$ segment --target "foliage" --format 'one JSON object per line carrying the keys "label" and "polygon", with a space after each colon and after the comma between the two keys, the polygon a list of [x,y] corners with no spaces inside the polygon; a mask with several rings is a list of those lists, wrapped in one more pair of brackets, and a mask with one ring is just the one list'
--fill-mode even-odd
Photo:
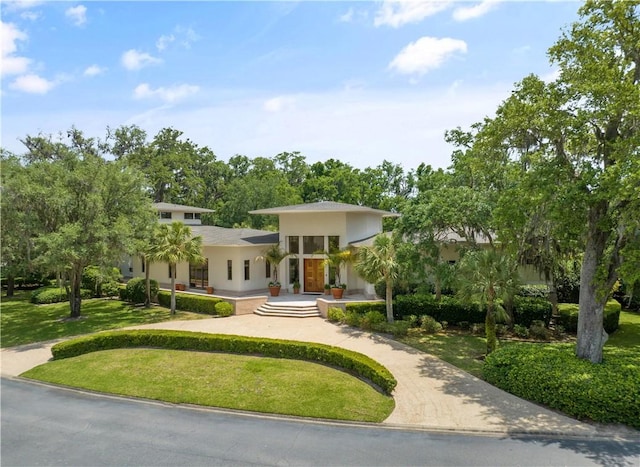
{"label": "foliage", "polygon": [[396,320],[392,323],[389,323],[385,321],[375,324],[372,329],[377,332],[381,332],[391,334],[396,338],[398,338],[407,336],[410,329],[412,327],[410,322],[402,320]]}
{"label": "foliage", "polygon": [[380,312],[376,311],[369,311],[361,316],[359,326],[364,330],[375,330],[377,325],[387,322],[384,314]]}
{"label": "foliage", "polygon": [[433,334],[442,331],[443,327],[436,319],[431,316],[427,315],[423,315],[421,318],[421,322],[420,326],[421,330],[428,334]]}
{"label": "foliage", "polygon": [[536,320],[542,321],[546,327],[548,326],[552,315],[552,307],[550,302],[544,298],[524,297],[516,296],[514,302],[514,322],[523,325],[527,327],[531,326],[532,322]]}
{"label": "foliage", "polygon": [[329,307],[327,313],[327,319],[331,322],[336,322],[340,323],[344,322],[345,318],[345,313],[343,309],[339,307]]}
{"label": "foliage", "polygon": [[416,295],[398,296],[396,300],[396,316],[401,319],[411,315],[416,315],[418,316],[427,314],[432,316],[439,321],[446,321],[451,323],[470,322],[478,322],[484,320],[485,312],[475,303],[462,301],[454,297],[443,296],[439,302],[436,302],[433,295]]}
{"label": "foliage", "polygon": [[214,307],[216,315],[222,317],[227,317],[233,315],[234,311],[233,305],[228,302],[223,301],[216,303]]}
{"label": "foliage", "polygon": [[483,370],[483,376],[489,382],[509,392],[525,399],[543,404],[578,418],[585,418],[604,423],[623,423],[640,429],[640,400],[637,396],[640,392],[640,364],[635,352],[623,349],[605,348],[603,363],[599,365],[576,358],[570,345],[529,344],[506,346],[487,356]]}
{"label": "foliage", "polygon": [[133,331],[113,331],[75,339],[56,344],[51,348],[54,359],[68,358],[95,351],[122,348],[145,347],[227,353],[260,355],[270,357],[295,359],[313,361],[333,365],[367,379],[390,395],[397,383],[393,376],[385,367],[366,356],[353,351],[321,344],[292,341],[229,335],[221,335],[180,331],[152,330],[135,330]]}
{"label": "foliage", "polygon": [[279,286],[280,284],[278,277],[278,266],[290,253],[282,249],[279,244],[273,244],[263,251],[261,255],[256,258],[256,261],[264,261],[268,262],[271,266],[272,270],[272,276],[273,280],[270,282],[269,286]]}
{"label": "foliage", "polygon": [[533,320],[529,328],[529,334],[532,338],[545,341],[549,340],[551,334],[550,330],[546,327],[544,322],[540,320]]}
{"label": "foliage", "polygon": [[[67,288],[55,286],[50,286],[37,289],[31,292],[31,302],[35,304],[47,304],[63,302],[69,302],[69,294]],[[81,289],[80,292],[82,299],[87,299],[92,297],[92,291],[87,289]]]}
{"label": "foliage", "polygon": [[[216,315],[216,305],[224,301],[222,299],[205,295],[182,293],[175,293],[175,310],[186,311],[197,313],[202,313],[212,315]],[[170,307],[172,298],[172,293],[165,291],[160,291],[158,294],[158,302],[161,306]]]}
{"label": "foliage", "polygon": [[[579,310],[579,306],[575,304],[560,304],[558,308],[559,315],[556,320],[556,323],[562,325],[567,332],[576,333],[578,326]],[[607,333],[612,333],[618,328],[621,309],[620,303],[615,300],[609,300],[604,307],[603,318],[603,327]]]}
{"label": "foliage", "polygon": [[527,284],[520,286],[518,296],[529,298],[545,298],[549,295],[549,290],[548,286],[544,285],[536,285]]}
{"label": "foliage", "polygon": [[529,328],[523,325],[517,324],[514,327],[513,331],[516,336],[523,338],[528,338],[530,333]]}
{"label": "foliage", "polygon": [[335,279],[333,286],[340,288],[345,288],[341,278],[341,271],[343,267],[353,261],[354,257],[351,249],[346,248],[341,250],[324,252],[325,258],[323,261],[323,266],[328,266],[333,271]]}
{"label": "foliage", "polygon": [[[146,299],[146,282],[144,278],[137,277],[129,280],[120,295],[120,298],[129,302],[136,304],[144,303]],[[156,297],[159,292],[159,286],[157,280],[150,280],[150,292],[152,297]]]}
{"label": "foliage", "polygon": [[376,311],[381,313],[385,313],[385,304],[380,302],[347,302],[345,306],[347,312],[353,312],[357,314],[363,315],[371,311]]}
{"label": "foliage", "polygon": [[84,269],[82,277],[82,287],[92,291],[94,297],[113,296],[111,292],[117,289],[117,285],[120,279],[120,269],[113,267],[109,267],[89,266]]}
{"label": "foliage", "polygon": [[346,311],[344,321],[347,325],[355,327],[359,327],[363,315],[353,311]]}

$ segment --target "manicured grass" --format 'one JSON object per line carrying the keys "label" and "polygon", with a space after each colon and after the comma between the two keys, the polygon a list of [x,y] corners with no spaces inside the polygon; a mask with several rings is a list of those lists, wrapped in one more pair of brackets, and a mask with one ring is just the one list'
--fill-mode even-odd
{"label": "manicured grass", "polygon": [[0,318],[1,336],[0,347],[8,347],[50,340],[100,331],[176,319],[181,320],[211,318],[209,316],[185,312],[179,312],[172,317],[168,309],[160,307],[153,307],[149,309],[131,306],[118,300],[98,299],[82,300],[82,318],[75,320],[65,320],[69,315],[69,306],[68,302],[47,305],[36,305],[29,302],[30,292],[18,292],[13,298],[2,297]]}
{"label": "manicured grass", "polygon": [[416,337],[403,337],[399,339],[402,342],[426,353],[431,354],[477,377],[481,377],[482,373],[483,361],[478,358],[485,354],[486,350],[486,341],[484,337],[475,336],[460,332],[452,331],[448,331],[444,333]]}
{"label": "manicured grass", "polygon": [[153,349],[117,349],[91,353],[47,363],[26,372],[22,376],[44,381],[103,392],[161,400],[176,403],[187,403],[268,413],[274,413],[319,418],[379,422],[388,417],[394,407],[393,399],[380,393],[364,382],[343,372],[318,364],[294,360],[224,354]]}
{"label": "manicured grass", "polygon": [[609,339],[605,345],[607,347],[616,346],[614,347],[636,349],[640,355],[640,313],[637,312],[621,311],[619,323],[619,327],[615,332],[610,335]]}

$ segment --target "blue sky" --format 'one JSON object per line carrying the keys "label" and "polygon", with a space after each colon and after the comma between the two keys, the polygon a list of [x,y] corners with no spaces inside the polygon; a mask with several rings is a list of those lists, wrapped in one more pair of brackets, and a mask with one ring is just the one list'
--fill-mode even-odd
{"label": "blue sky", "polygon": [[24,151],[19,139],[28,134],[63,132],[74,125],[90,136],[104,137],[107,127],[136,124],[152,135],[168,125],[180,130],[196,144],[209,146],[222,161],[236,154],[270,157],[282,151],[300,151],[311,162],[335,158],[361,168],[378,165],[385,159],[413,169],[423,162],[439,167],[448,167],[452,148],[444,142],[444,130],[468,125],[492,114],[516,82],[531,72],[551,80],[555,73],[545,54],[564,28],[577,19],[578,2],[460,1],[414,1],[342,2],[218,2],[94,1],[76,2],[2,1],[2,83],[1,87],[2,147],[18,153]]}

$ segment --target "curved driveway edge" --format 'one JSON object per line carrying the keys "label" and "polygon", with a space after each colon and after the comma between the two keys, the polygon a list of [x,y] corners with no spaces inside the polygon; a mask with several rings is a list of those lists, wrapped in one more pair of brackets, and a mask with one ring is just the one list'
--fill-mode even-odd
{"label": "curved driveway edge", "polygon": [[[586,437],[639,437],[638,432],[623,427],[619,429],[580,422],[509,394],[437,358],[390,339],[345,326],[337,326],[319,318],[296,319],[292,318],[260,317],[256,315],[242,315],[222,319],[218,318],[189,321],[173,321],[133,327],[128,329],[169,329],[317,342],[353,350],[369,356],[387,367],[399,382],[393,394],[396,404],[395,411],[382,423],[385,425],[428,430],[507,434],[537,434]],[[1,350],[2,375],[15,376],[51,358],[50,348],[56,342],[48,342]]]}

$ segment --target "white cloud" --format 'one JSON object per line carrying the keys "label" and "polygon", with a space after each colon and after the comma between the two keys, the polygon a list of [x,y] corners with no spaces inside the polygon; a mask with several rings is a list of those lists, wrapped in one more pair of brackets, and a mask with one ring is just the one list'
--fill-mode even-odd
{"label": "white cloud", "polygon": [[8,1],[3,1],[3,6],[7,11],[12,12],[23,10],[27,10],[39,5],[43,4],[45,2],[42,0],[10,0]]}
{"label": "white cloud", "polygon": [[342,22],[346,22],[348,23],[352,21],[354,16],[354,9],[351,7],[343,14],[339,16],[339,21]]}
{"label": "white cloud", "polygon": [[451,4],[451,0],[384,0],[375,17],[374,22],[374,26],[388,25],[392,27],[397,28],[405,24],[418,22],[429,16],[434,15],[448,8]]}
{"label": "white cloud", "polygon": [[459,7],[454,10],[453,15],[454,20],[462,22],[472,19],[477,18],[484,15],[497,6],[500,2],[500,0],[485,0],[480,3],[476,5],[471,6]]}
{"label": "white cloud", "polygon": [[83,75],[88,76],[95,76],[103,73],[107,70],[106,69],[94,64],[88,67],[84,70]]}
{"label": "white cloud", "polygon": [[166,87],[159,87],[155,89],[151,88],[148,83],[143,83],[134,88],[134,99],[142,99],[157,98],[168,103],[174,103],[198,92],[199,88],[198,86],[185,84],[177,85],[165,88]]}
{"label": "white cloud", "polygon": [[560,70],[556,68],[540,76],[540,79],[546,83],[550,83],[556,81],[560,76]]}
{"label": "white cloud", "polygon": [[10,85],[11,89],[33,94],[45,94],[51,90],[56,84],[56,83],[43,78],[35,74],[28,74],[17,77]]}
{"label": "white cloud", "polygon": [[32,21],[35,21],[43,16],[41,12],[27,10],[27,11],[22,12],[20,15],[21,18],[24,19]]}
{"label": "white cloud", "polygon": [[166,49],[167,45],[174,41],[176,37],[172,34],[169,35],[162,35],[156,42],[156,48],[160,51]]}
{"label": "white cloud", "polygon": [[425,36],[412,43],[408,44],[392,61],[389,65],[389,69],[393,69],[402,74],[415,74],[422,75],[441,66],[443,62],[456,52],[467,53],[467,45],[464,41],[450,38],[435,38]]}
{"label": "white cloud", "polygon": [[31,60],[25,57],[14,55],[18,48],[17,41],[25,41],[29,38],[25,32],[19,29],[12,23],[5,23],[0,20],[0,38],[1,60],[1,75],[9,75],[22,74],[26,72],[30,64]]}
{"label": "white cloud", "polygon": [[124,67],[129,70],[137,70],[150,65],[154,65],[162,63],[161,59],[154,57],[147,53],[141,52],[134,49],[127,50],[129,51],[124,52],[121,58],[121,62]]}
{"label": "white cloud", "polygon": [[87,19],[86,17],[87,9],[84,5],[78,5],[77,6],[68,8],[65,12],[65,16],[73,21],[74,25],[78,26],[82,26],[86,23]]}
{"label": "white cloud", "polygon": [[277,96],[279,97],[272,98],[265,101],[263,105],[263,109],[268,112],[280,112],[280,111],[293,108],[295,103],[295,99],[291,97],[283,96]]}

